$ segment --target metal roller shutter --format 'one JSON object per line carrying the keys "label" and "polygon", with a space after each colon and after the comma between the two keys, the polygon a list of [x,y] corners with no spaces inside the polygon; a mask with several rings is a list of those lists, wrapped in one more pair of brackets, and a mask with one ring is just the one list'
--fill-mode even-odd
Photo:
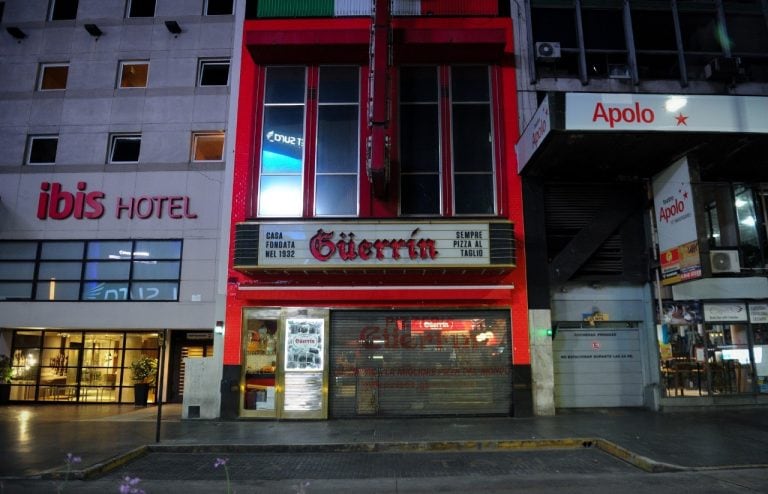
{"label": "metal roller shutter", "polygon": [[332,417],[379,416],[409,416],[509,414],[511,406],[511,355],[509,343],[510,326],[509,311],[334,311],[331,315],[331,351],[330,409]]}

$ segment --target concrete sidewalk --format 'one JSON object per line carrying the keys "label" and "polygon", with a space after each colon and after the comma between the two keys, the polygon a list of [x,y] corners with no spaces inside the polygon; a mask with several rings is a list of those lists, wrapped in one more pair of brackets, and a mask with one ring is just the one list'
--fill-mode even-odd
{"label": "concrete sidewalk", "polygon": [[56,406],[12,406],[0,407],[0,439],[7,453],[0,465],[0,478],[55,477],[65,470],[66,453],[82,458],[72,473],[74,478],[96,476],[150,451],[230,453],[239,452],[422,451],[488,451],[595,447],[647,471],[673,471],[693,469],[768,467],[768,410],[756,408],[694,412],[661,413],[635,409],[609,409],[566,412],[553,417],[511,418],[506,417],[330,420],[324,421],[181,421],[179,405],[164,405],[159,444],[155,440],[157,428],[157,408],[137,409],[131,406],[105,405]]}

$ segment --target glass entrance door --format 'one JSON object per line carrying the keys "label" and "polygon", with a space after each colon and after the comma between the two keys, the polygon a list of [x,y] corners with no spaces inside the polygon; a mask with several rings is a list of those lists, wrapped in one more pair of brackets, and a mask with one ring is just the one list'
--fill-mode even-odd
{"label": "glass entrance door", "polygon": [[749,330],[747,324],[740,324],[728,323],[726,324],[705,324],[706,344],[706,356],[708,388],[712,394],[717,395],[726,394],[753,393],[755,384],[753,360],[749,342]]}

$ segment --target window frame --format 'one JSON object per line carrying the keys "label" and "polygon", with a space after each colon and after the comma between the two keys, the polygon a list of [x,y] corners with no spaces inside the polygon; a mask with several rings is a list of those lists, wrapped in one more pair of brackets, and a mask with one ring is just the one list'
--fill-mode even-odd
{"label": "window frame", "polygon": [[[125,18],[150,18],[155,17],[156,13],[157,4],[156,0],[128,0],[126,7]],[[148,8],[150,2],[152,7],[152,14],[150,15],[142,14],[137,16],[134,12],[134,10],[140,10],[144,8]]]}
{"label": "window frame", "polygon": [[[79,0],[51,0],[47,19],[48,21],[67,20],[73,20],[77,19],[77,14],[79,7]],[[67,9],[68,10],[73,6],[70,4],[74,4],[74,16],[70,17],[63,17],[55,18],[57,6],[61,6],[64,2],[68,2]]]}
{"label": "window frame", "polygon": [[[219,162],[224,161],[224,157],[226,142],[226,133],[223,131],[194,131],[192,134],[191,154],[190,161],[194,163]],[[197,154],[198,144],[201,138],[205,138],[208,137],[221,137],[221,142],[220,157],[216,159],[196,159]]]}
{"label": "window frame", "polygon": [[234,11],[234,0],[227,0],[230,4],[230,8],[228,13],[218,13],[212,14],[210,13],[212,1],[217,1],[215,0],[205,0],[204,10],[203,11],[203,15],[207,16],[220,15],[233,15]]}
{"label": "window frame", "polygon": [[[70,65],[69,62],[48,62],[39,64],[37,91],[63,91],[67,89],[68,77],[68,73]],[[64,82],[62,87],[44,87],[46,79],[46,72],[50,69],[60,69],[65,67],[66,73],[64,77]]]}
{"label": "window frame", "polygon": [[[27,141],[27,149],[25,155],[25,164],[34,166],[41,165],[48,165],[55,164],[58,150],[58,146],[59,136],[56,134],[44,135],[46,134],[41,134],[37,135],[29,135]],[[54,151],[54,155],[52,161],[32,161],[33,149],[36,141],[41,141],[44,140],[48,140],[57,142]]]}
{"label": "window frame", "polygon": [[[119,63],[118,72],[117,89],[147,89],[149,80],[150,60],[121,60]],[[123,85],[124,81],[126,77],[125,73],[126,69],[135,66],[146,66],[146,71],[144,84],[140,86],[134,85]]]}
{"label": "window frame", "polygon": [[[231,65],[231,60],[228,58],[202,58],[198,60],[198,66],[197,87],[226,87],[230,85]],[[207,67],[224,66],[225,64],[227,68],[227,79],[225,84],[204,84],[203,81],[205,71]]]}
{"label": "window frame", "polygon": [[[138,163],[141,155],[141,143],[142,137],[141,133],[114,133],[109,135],[109,151],[107,163],[110,164],[133,164]],[[139,145],[139,149],[138,154],[135,160],[127,161],[119,161],[114,159],[115,148],[119,140],[125,140],[138,141]]]}
{"label": "window frame", "polygon": [[[139,239],[100,239],[96,240],[76,239],[48,240],[16,240],[0,241],[0,249],[11,244],[19,244],[27,249],[19,255],[0,258],[0,265],[8,266],[34,264],[28,277],[8,277],[0,279],[0,285],[15,284],[29,289],[27,297],[0,298],[0,301],[69,302],[81,301],[90,302],[178,302],[180,298],[184,245],[183,238]],[[69,294],[75,289],[72,285],[77,284],[77,297],[50,298],[41,298],[47,289],[50,297],[52,282],[70,287]],[[151,284],[168,286],[174,284],[173,292],[174,296],[157,299],[153,296],[144,297],[144,290]],[[124,244],[130,248],[130,252],[119,251],[119,255],[94,256],[92,247],[109,248],[109,244]],[[108,272],[89,272],[96,264],[121,268],[127,272],[121,277],[110,276]],[[136,267],[146,263],[163,267],[156,276],[141,274],[145,271]],[[142,244],[167,244],[165,249],[160,248],[157,255],[138,250]],[[73,274],[62,276],[42,276],[62,264],[74,265],[63,268]],[[89,298],[89,293],[93,293],[93,289],[105,294],[103,299]],[[54,246],[73,243],[74,249],[62,251]],[[121,290],[117,285],[125,285],[124,298],[118,298]],[[117,298],[109,298],[107,291],[114,291]],[[176,277],[166,277],[171,270],[176,272]],[[134,288],[139,291],[141,297],[135,297]],[[30,246],[35,251],[33,256],[28,253]],[[46,254],[47,249],[51,251],[52,255]],[[156,296],[162,292],[158,289]]]}

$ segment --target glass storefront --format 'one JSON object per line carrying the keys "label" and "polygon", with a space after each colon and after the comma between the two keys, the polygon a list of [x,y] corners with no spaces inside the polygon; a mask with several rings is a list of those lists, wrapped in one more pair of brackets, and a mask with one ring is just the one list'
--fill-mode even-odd
{"label": "glass storefront", "polygon": [[[159,354],[158,332],[111,332],[60,330],[16,330],[13,335],[12,354],[12,383],[11,400],[26,401],[96,403],[134,403],[134,396],[131,363],[143,355],[157,359]],[[154,402],[154,392],[150,392],[149,402]]]}
{"label": "glass storefront", "polygon": [[[697,302],[665,304],[665,322],[659,330],[659,343],[662,383],[666,397],[692,397],[768,393],[768,323],[759,322],[768,312],[766,304],[701,304]],[[712,308],[709,312],[718,311],[715,317],[708,318],[704,313],[708,305]],[[745,319],[718,321],[713,319],[729,319]]]}

